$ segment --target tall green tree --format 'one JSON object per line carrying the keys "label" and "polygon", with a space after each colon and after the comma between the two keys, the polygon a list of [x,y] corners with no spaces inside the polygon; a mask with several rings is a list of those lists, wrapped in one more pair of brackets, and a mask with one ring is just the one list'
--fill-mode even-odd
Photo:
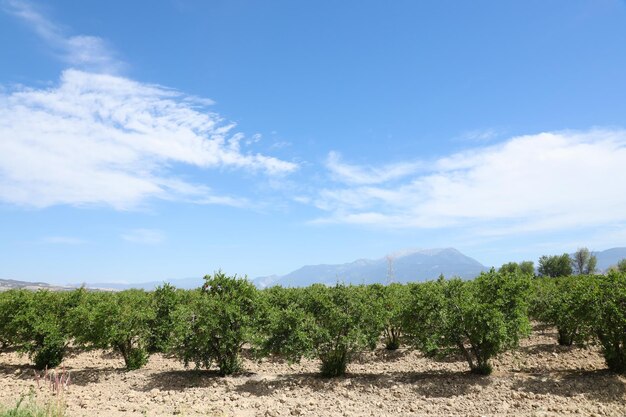
{"label": "tall green tree", "polygon": [[504,264],[500,267],[499,272],[514,273],[518,271],[530,276],[534,276],[535,273],[534,264],[532,261],[524,261],[520,263],[511,262]]}
{"label": "tall green tree", "polygon": [[524,261],[519,264],[520,268],[520,271],[525,274],[530,276],[534,276],[535,274],[535,269],[533,261]]}
{"label": "tall green tree", "polygon": [[569,254],[565,253],[562,255],[542,256],[539,260],[538,272],[540,276],[556,277],[572,275],[573,271],[571,261]]}
{"label": "tall green tree", "polygon": [[584,247],[578,249],[572,256],[571,261],[574,273],[578,275],[587,275],[592,274],[596,271],[597,261],[596,256],[591,253],[588,248]]}

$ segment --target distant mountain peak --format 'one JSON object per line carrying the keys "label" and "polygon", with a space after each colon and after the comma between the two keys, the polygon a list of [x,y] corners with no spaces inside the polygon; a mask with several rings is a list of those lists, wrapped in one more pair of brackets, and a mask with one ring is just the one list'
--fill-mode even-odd
{"label": "distant mountain peak", "polygon": [[[273,285],[294,286],[307,286],[314,283],[321,283],[332,284],[338,281],[348,284],[364,284],[375,283],[421,281],[437,278],[441,274],[448,276],[458,276],[462,278],[473,278],[487,269],[484,265],[453,248],[436,248],[432,249],[409,249],[397,251],[378,259],[358,259],[352,262],[341,264],[306,265],[283,276],[260,277],[253,280],[260,288]],[[389,262],[390,257],[393,261],[393,267],[390,273]]]}
{"label": "distant mountain peak", "polygon": [[417,254],[428,256],[434,256],[438,255],[443,252],[457,253],[461,255],[461,252],[454,248],[431,248],[427,249],[419,248],[412,248],[400,250],[389,254],[385,256],[385,259],[390,258],[395,259]]}

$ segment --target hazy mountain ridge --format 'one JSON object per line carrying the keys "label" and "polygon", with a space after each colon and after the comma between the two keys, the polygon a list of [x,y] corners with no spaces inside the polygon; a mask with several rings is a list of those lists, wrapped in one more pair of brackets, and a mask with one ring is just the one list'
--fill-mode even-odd
{"label": "hazy mountain ridge", "polygon": [[142,282],[138,283],[108,283],[104,282],[91,284],[87,284],[91,288],[103,288],[114,290],[121,290],[133,288],[148,290],[153,290],[157,287],[162,285],[168,283],[178,288],[187,289],[191,289],[201,287],[204,281],[202,277],[195,277],[191,278],[169,279]]}
{"label": "hazy mountain ridge", "polygon": [[52,291],[62,291],[71,290],[76,288],[72,286],[68,286],[52,285],[47,283],[41,282],[32,282],[9,279],[0,279],[0,291],[6,291],[12,289],[26,289],[35,290],[44,289]]}
{"label": "hazy mountain ridge", "polygon": [[469,279],[489,269],[471,257],[465,255],[453,248],[435,249],[408,250],[394,253],[378,259],[360,259],[346,264],[333,264],[307,265],[280,277],[260,277],[253,280],[260,287],[272,285],[295,286],[305,286],[318,282],[328,284],[339,282],[358,284],[384,283],[390,280],[396,282],[422,281],[436,278],[441,274],[448,276],[456,276]]}
{"label": "hazy mountain ridge", "polygon": [[626,247],[617,247],[601,251],[593,251],[592,253],[596,256],[597,260],[597,267],[599,271],[603,272],[612,266],[616,265],[619,261],[626,258]]}
{"label": "hazy mountain ridge", "polygon": [[[333,284],[339,282],[357,284],[384,283],[388,282],[389,272],[388,259],[392,259],[394,282],[422,281],[436,278],[441,274],[447,277],[458,276],[468,280],[489,269],[476,260],[463,254],[454,248],[436,249],[403,250],[378,259],[360,259],[344,264],[325,264],[304,266],[283,276],[273,275],[256,278],[252,280],[258,287],[263,288],[274,285],[293,286],[305,286],[315,283]],[[88,289],[96,290],[113,291],[135,288],[151,290],[167,282],[179,288],[190,289],[200,287],[204,281],[202,277],[132,283],[94,283],[86,285]],[[33,282],[8,279],[0,279],[0,292],[15,288],[22,288],[35,290],[44,289],[55,291],[69,290],[80,287],[81,284],[54,285],[43,282]],[[597,258],[597,272],[604,272],[620,260],[626,258],[626,247],[617,247],[601,251],[592,251]]]}

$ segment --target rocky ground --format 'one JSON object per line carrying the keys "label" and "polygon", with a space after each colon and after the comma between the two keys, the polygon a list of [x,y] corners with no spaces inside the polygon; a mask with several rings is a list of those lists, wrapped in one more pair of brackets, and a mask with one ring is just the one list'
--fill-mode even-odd
{"label": "rocky ground", "polygon": [[[501,355],[494,362],[494,372],[489,378],[468,374],[466,362],[458,361],[437,361],[426,358],[417,352],[403,349],[395,352],[377,351],[365,354],[349,367],[349,374],[344,378],[324,379],[316,375],[319,365],[315,360],[292,365],[277,361],[256,362],[245,360],[246,373],[221,379],[212,371],[185,370],[179,361],[159,355],[152,356],[147,366],[141,370],[125,372],[120,357],[104,351],[76,352],[64,361],[64,367],[70,373],[71,382],[63,394],[69,416],[285,416],[289,415],[320,416],[558,416],[570,415],[591,416],[626,416],[626,378],[607,372],[603,359],[596,348],[559,347],[553,332],[537,330],[518,350]],[[52,395],[50,387],[41,381],[37,382],[27,357],[13,352],[0,353],[0,404],[12,405],[24,394],[34,390],[37,401],[44,402]]]}

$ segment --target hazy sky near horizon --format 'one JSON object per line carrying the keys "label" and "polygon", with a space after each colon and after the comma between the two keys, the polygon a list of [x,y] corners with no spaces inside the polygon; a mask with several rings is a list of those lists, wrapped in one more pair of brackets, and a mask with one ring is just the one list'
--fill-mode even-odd
{"label": "hazy sky near horizon", "polygon": [[454,247],[488,266],[572,251],[584,245],[596,251],[626,245],[626,4],[622,0],[500,1],[229,1],[0,1],[0,277],[61,283],[109,281],[136,282],[201,276],[219,269],[252,277],[286,273],[305,264],[342,263],[363,257],[375,258],[406,248]]}

